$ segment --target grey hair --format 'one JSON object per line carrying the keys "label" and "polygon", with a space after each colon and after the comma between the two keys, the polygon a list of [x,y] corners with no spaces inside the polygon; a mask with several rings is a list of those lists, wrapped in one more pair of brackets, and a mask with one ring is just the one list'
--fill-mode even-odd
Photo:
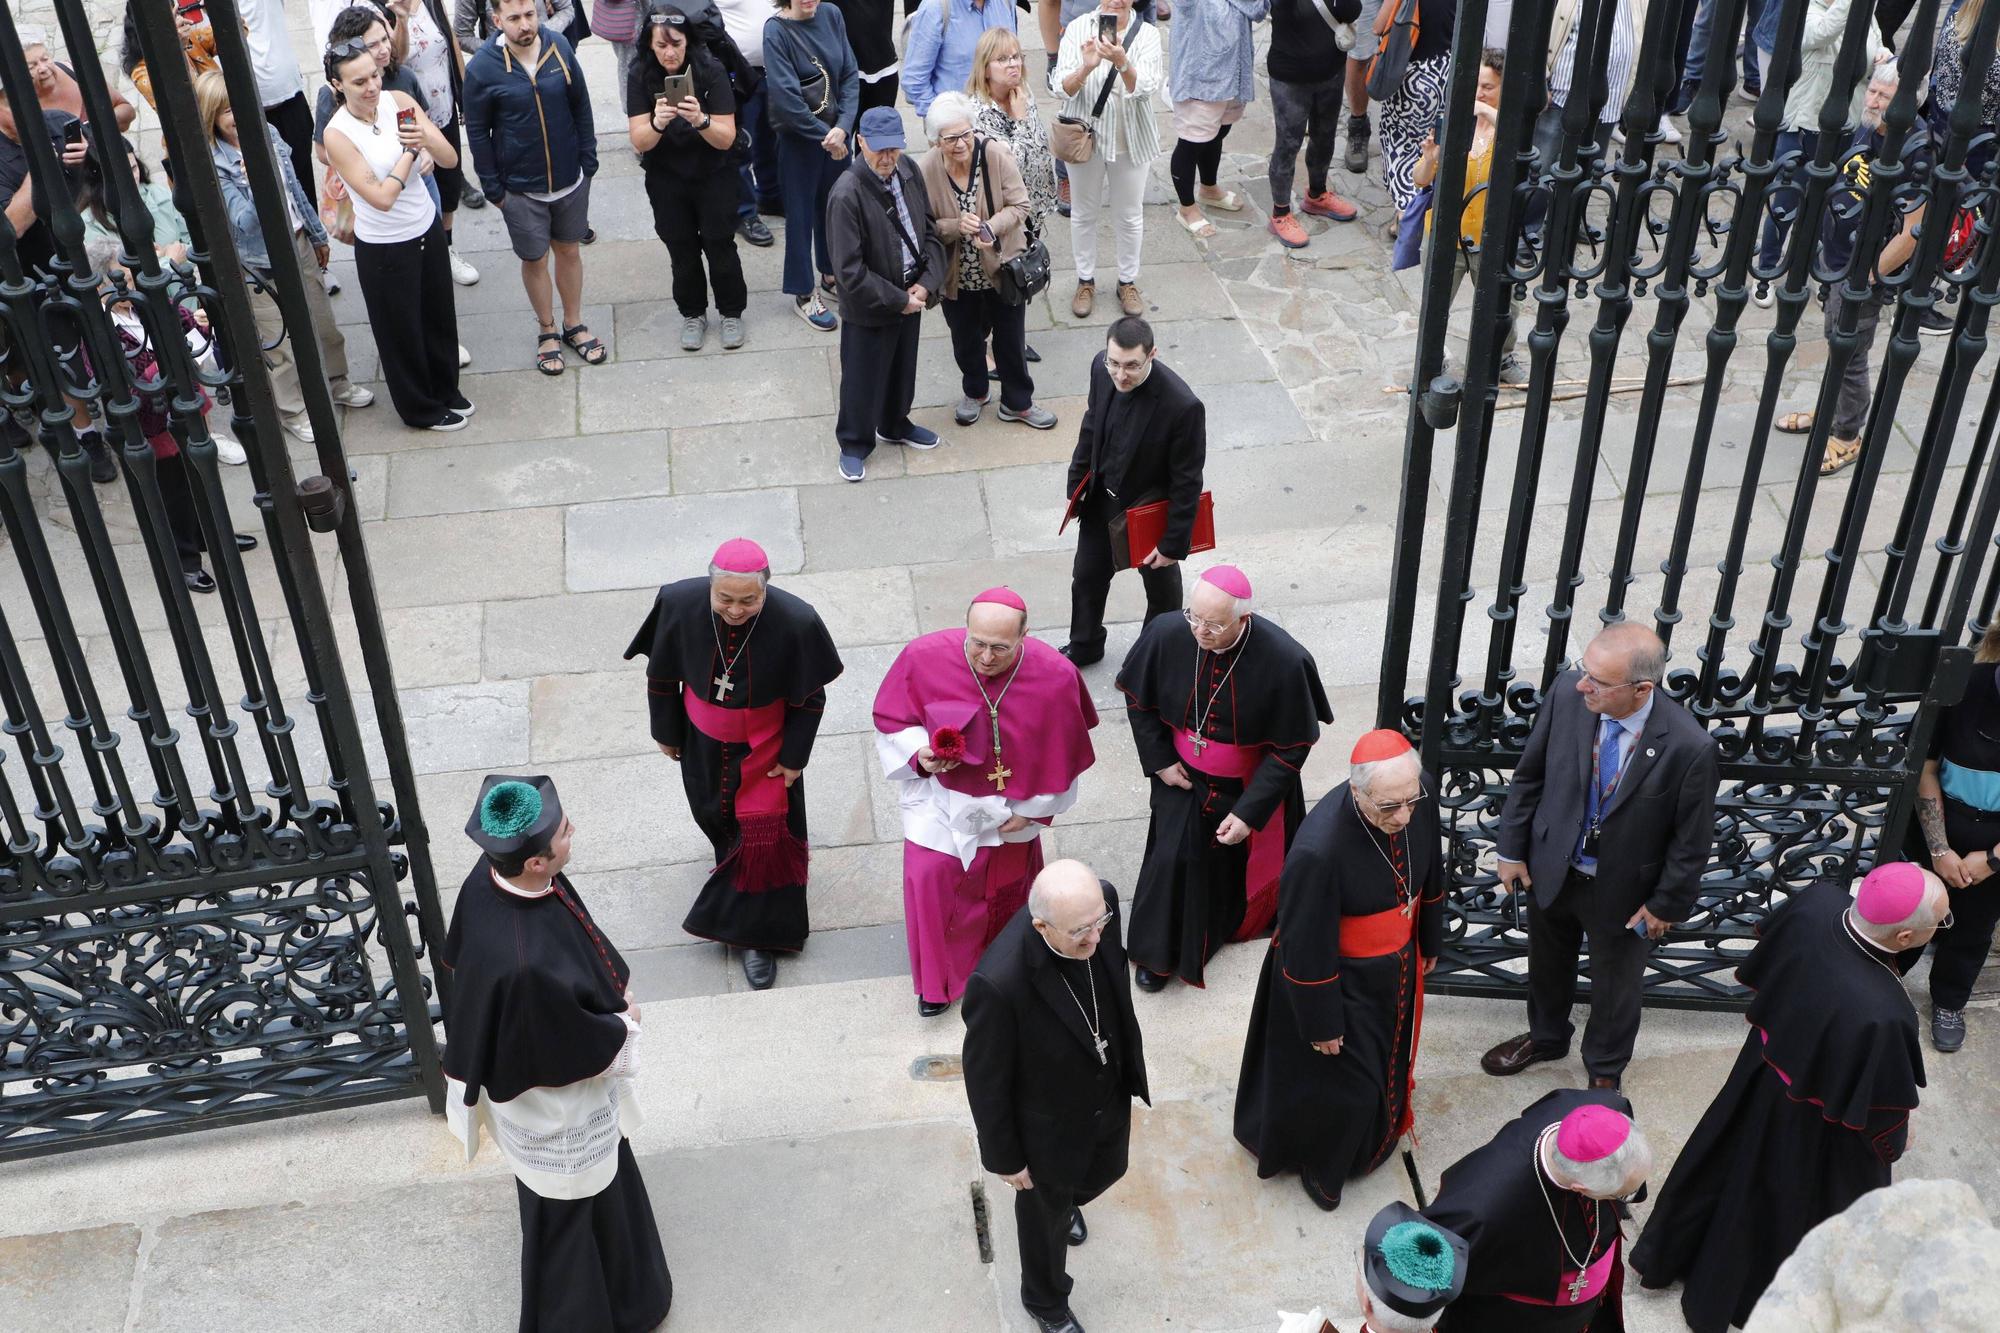
{"label": "grey hair", "polygon": [[1621,647],[1629,654],[1627,680],[1632,683],[1647,682],[1657,685],[1663,682],[1666,658],[1665,646],[1653,629],[1637,622],[1619,621],[1604,627],[1595,637],[1610,645]]}
{"label": "grey hair", "polygon": [[1357,1288],[1366,1305],[1363,1311],[1365,1326],[1377,1333],[1433,1333],[1440,1315],[1420,1316],[1405,1314],[1385,1305],[1368,1285],[1365,1277],[1368,1267],[1368,1248],[1364,1239],[1359,1250],[1359,1272],[1357,1276]]}
{"label": "grey hair", "polygon": [[1635,1123],[1624,1142],[1607,1157],[1591,1162],[1577,1162],[1565,1156],[1556,1143],[1551,1142],[1551,1156],[1563,1176],[1575,1186],[1595,1197],[1608,1198],[1618,1195],[1635,1172],[1643,1178],[1651,1174],[1654,1158],[1649,1141]]}
{"label": "grey hair", "polygon": [[1350,787],[1367,794],[1372,791],[1376,781],[1393,766],[1401,765],[1407,762],[1413,769],[1420,768],[1420,759],[1416,751],[1412,749],[1385,759],[1354,764],[1350,766]]}
{"label": "grey hair", "polygon": [[968,94],[954,90],[939,93],[923,116],[926,137],[935,143],[946,129],[961,122],[969,126],[975,122],[979,109]]}
{"label": "grey hair", "polygon": [[36,46],[49,47],[50,43],[45,28],[33,25],[23,25],[17,29],[20,49],[24,52],[28,49]]}
{"label": "grey hair", "polygon": [[123,268],[120,243],[117,237],[99,234],[87,241],[85,247],[86,259],[94,274],[103,275],[113,268]]}
{"label": "grey hair", "polygon": [[1888,83],[1901,84],[1901,75],[1896,56],[1892,55],[1874,62],[1870,72],[1868,84]]}
{"label": "grey hair", "polygon": [[1051,890],[1045,885],[1041,876],[1037,875],[1031,883],[1027,898],[1027,906],[1031,919],[1046,922],[1050,919],[1048,915]]}
{"label": "grey hair", "polygon": [[1847,914],[1855,930],[1872,942],[1886,949],[1894,949],[1894,937],[1904,929],[1919,930],[1929,929],[1941,923],[1949,908],[1949,898],[1942,890],[1927,883],[1925,894],[1910,915],[1901,921],[1885,923],[1870,922],[1851,906]]}
{"label": "grey hair", "polygon": [[[723,570],[715,564],[711,562],[708,567],[708,572],[711,582],[718,578],[725,577],[739,577],[744,576],[744,571]],[[755,571],[750,571],[750,575],[757,578],[761,586],[767,586],[770,579],[770,571],[768,566]]]}

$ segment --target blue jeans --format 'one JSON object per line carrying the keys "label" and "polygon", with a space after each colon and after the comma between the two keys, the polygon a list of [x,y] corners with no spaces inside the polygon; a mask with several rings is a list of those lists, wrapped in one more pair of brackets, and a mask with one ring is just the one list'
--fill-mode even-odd
{"label": "blue jeans", "polygon": [[1802,202],[1802,190],[1792,182],[1800,178],[1805,160],[1816,154],[1818,135],[1814,130],[1780,130],[1773,154],[1782,165],[1780,173],[1774,180],[1770,196],[1774,208],[1766,216],[1760,240],[1757,268],[1767,272],[1778,263],[1785,239]]}
{"label": "blue jeans", "polygon": [[824,231],[828,195],[834,182],[852,159],[834,160],[816,141],[784,132],[776,134],[779,182],[785,220],[783,292],[794,297],[809,295],[816,289],[815,260],[818,274],[831,274],[832,267]]}
{"label": "blue jeans", "polygon": [[751,161],[739,167],[740,199],[737,211],[741,219],[756,215],[758,199],[768,202],[777,198],[779,193],[778,157],[774,134],[765,116],[766,86],[760,83],[757,92],[737,105],[738,125],[750,135]]}
{"label": "blue jeans", "polygon": [[[1683,75],[1683,84],[1698,84],[1704,74],[1716,16],[1716,0],[1701,0],[1689,45]],[[1760,85],[1754,41],[1745,41],[1742,52],[1742,81],[1746,88]],[[1749,0],[1745,31],[1753,32],[1762,13],[1765,0]]]}

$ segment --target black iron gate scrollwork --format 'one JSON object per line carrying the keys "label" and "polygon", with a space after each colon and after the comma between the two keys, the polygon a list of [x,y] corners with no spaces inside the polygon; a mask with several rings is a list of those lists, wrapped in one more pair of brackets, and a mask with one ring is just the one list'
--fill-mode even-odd
{"label": "black iron gate scrollwork", "polygon": [[[1716,0],[1710,59],[1690,108],[1684,152],[1669,153],[1660,126],[1675,80],[1673,46],[1689,0],[1652,0],[1639,24],[1636,76],[1618,121],[1622,147],[1598,138],[1618,0],[1581,0],[1575,11],[1579,80],[1561,114],[1560,148],[1540,170],[1528,135],[1545,103],[1554,0],[1513,0],[1464,374],[1444,374],[1454,253],[1436,244],[1428,255],[1377,721],[1412,733],[1437,784],[1450,845],[1450,933],[1435,983],[1443,990],[1520,996],[1525,982],[1524,906],[1496,883],[1491,850],[1510,775],[1549,686],[1590,635],[1578,612],[1599,593],[1598,622],[1649,622],[1670,646],[1666,690],[1709,729],[1722,761],[1715,844],[1695,912],[1656,952],[1645,983],[1651,1004],[1740,1004],[1733,972],[1761,919],[1795,889],[1899,856],[1938,710],[1959,698],[2000,591],[1993,536],[2000,511],[2000,382],[1982,362],[2000,282],[1994,133],[1982,129],[1981,95],[2000,35],[2000,5],[1986,5],[1964,47],[1962,86],[1921,161],[1910,152],[1936,44],[1957,41],[1940,0],[1920,0],[1900,37],[1883,143],[1857,188],[1850,172],[1849,89],[1867,83],[1878,42],[1872,4],[1851,6],[1811,153],[1777,151],[1811,0],[1783,0],[1775,48],[1746,130],[1724,130],[1747,0]],[[1819,470],[1841,375],[1855,354],[1856,302],[1882,299],[1872,398],[1857,465],[1828,479]],[[1459,6],[1436,200],[1462,198],[1487,0]],[[1796,460],[1773,433],[1797,355],[1817,331],[1816,296],[1833,287],[1846,299],[1828,332],[1825,371],[1795,393],[1817,413]],[[1519,395],[1498,386],[1502,335],[1518,304],[1527,327],[1528,382]],[[1914,254],[1899,272],[1877,276],[1873,256],[1919,207]],[[1437,435],[1453,431],[1440,535],[1426,536]],[[1834,211],[1858,229],[1852,264],[1834,271],[1818,241]],[[1436,578],[1427,666],[1412,665],[1425,558]],[[1941,353],[1920,366],[1919,322],[1935,306],[1953,320]],[[1556,371],[1573,313],[1588,320],[1579,370]],[[1485,643],[1468,642],[1468,607],[1488,596]],[[1758,250],[1772,218],[1790,225],[1774,263]],[[1985,401],[1970,432],[1960,430],[1980,369]],[[1753,296],[1774,310],[1769,328],[1743,326]],[[1530,595],[1545,596],[1540,639],[1529,631]],[[1454,209],[1440,204],[1435,236],[1453,236]],[[1626,337],[1633,316],[1649,319],[1642,339]],[[1973,242],[1946,252],[1953,225]]]}
{"label": "black iron gate scrollwork", "polygon": [[[27,268],[15,228],[0,219],[0,397],[17,426],[0,439],[0,519],[11,569],[0,587],[0,1129],[0,1159],[398,1096],[442,1097],[430,986],[417,960],[443,930],[373,584],[298,267],[289,246],[270,246],[271,267],[252,278],[282,310],[316,436],[320,476],[300,480],[286,449],[246,285],[169,5],[136,6],[178,201],[196,238],[189,265],[158,258],[152,220],[121,160],[111,99],[82,0],[58,0],[56,14],[85,101],[126,274],[106,282],[86,256],[82,225],[55,142],[24,130],[39,226],[54,238],[54,260]],[[285,200],[234,0],[208,5],[261,224],[266,236],[290,236]],[[395,800],[378,801],[311,531],[333,533]],[[155,454],[140,423],[142,404],[163,405],[217,590],[197,598],[184,579]],[[224,389],[249,475],[262,550],[240,553],[204,404]],[[17,126],[42,125],[13,14],[0,10],[0,79]],[[119,460],[120,480],[97,488],[77,431],[93,418]],[[185,336],[190,323],[213,334],[224,360],[206,364]],[[147,354],[129,355],[119,322]]]}

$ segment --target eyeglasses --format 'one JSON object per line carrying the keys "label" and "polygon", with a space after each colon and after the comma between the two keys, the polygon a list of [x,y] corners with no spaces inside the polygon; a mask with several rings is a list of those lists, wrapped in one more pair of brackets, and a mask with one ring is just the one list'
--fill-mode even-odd
{"label": "eyeglasses", "polygon": [[1008,55],[994,57],[991,63],[999,63],[1005,65],[1023,63],[1024,55],[1018,51]]}
{"label": "eyeglasses", "polygon": [[1355,792],[1360,799],[1366,801],[1373,808],[1384,815],[1393,815],[1406,810],[1413,812],[1423,802],[1430,798],[1428,793],[1420,791],[1417,795],[1402,801],[1392,802],[1378,802],[1363,792]]}
{"label": "eyeglasses", "polygon": [[1943,919],[1937,924],[1936,929],[1941,930],[1950,929],[1955,923],[1955,919],[1953,913],[1948,910]]}
{"label": "eyeglasses", "polygon": [[1081,941],[1093,934],[1102,931],[1112,919],[1112,912],[1107,912],[1087,925],[1080,928],[1067,930],[1061,932],[1072,941]]}
{"label": "eyeglasses", "polygon": [[1204,630],[1218,634],[1228,630],[1236,622],[1232,621],[1210,621],[1198,617],[1191,611],[1184,611],[1184,616],[1190,626],[1197,631]]}
{"label": "eyeglasses", "polygon": [[965,143],[972,139],[974,132],[971,128],[957,133],[941,135],[938,140],[939,144],[952,145],[957,145]]}
{"label": "eyeglasses", "polygon": [[647,21],[652,26],[678,29],[687,26],[687,16],[675,10],[665,9],[655,9],[648,14]]}

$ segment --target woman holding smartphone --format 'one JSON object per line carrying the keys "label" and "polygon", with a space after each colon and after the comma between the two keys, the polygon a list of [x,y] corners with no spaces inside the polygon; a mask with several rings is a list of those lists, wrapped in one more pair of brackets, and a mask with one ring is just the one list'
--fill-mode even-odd
{"label": "woman holding smartphone", "polygon": [[731,152],[736,140],[736,103],[728,73],[702,43],[690,40],[687,15],[663,4],[652,9],[640,34],[644,43],[625,87],[629,138],[641,161],[655,228],[671,259],[673,300],[682,318],[681,347],[688,352],[702,348],[708,327],[708,286],[713,283],[723,349],[742,347],[747,288],[734,240],[739,183]]}
{"label": "woman holding smartphone", "polygon": [[[1053,92],[1066,100],[1060,115],[1089,123],[1095,135],[1090,161],[1068,167],[1072,188],[1071,228],[1077,283],[1071,306],[1074,317],[1087,319],[1094,309],[1096,248],[1100,202],[1108,194],[1115,238],[1118,301],[1123,314],[1140,315],[1146,306],[1137,285],[1143,239],[1143,199],[1149,165],[1160,149],[1151,104],[1163,81],[1161,42],[1155,25],[1137,23],[1132,16],[1132,0],[1101,0],[1097,9],[1078,16],[1064,28],[1051,83]],[[1101,114],[1092,115],[1108,85]]]}
{"label": "woman holding smartphone", "polygon": [[330,47],[323,69],[340,105],[326,127],[323,146],[352,198],[355,218],[355,263],[388,392],[400,418],[410,427],[452,432],[463,428],[474,407],[459,391],[454,288],[438,209],[418,174],[431,162],[455,166],[458,153],[408,93],[383,93],[381,68],[363,40],[353,38]]}

